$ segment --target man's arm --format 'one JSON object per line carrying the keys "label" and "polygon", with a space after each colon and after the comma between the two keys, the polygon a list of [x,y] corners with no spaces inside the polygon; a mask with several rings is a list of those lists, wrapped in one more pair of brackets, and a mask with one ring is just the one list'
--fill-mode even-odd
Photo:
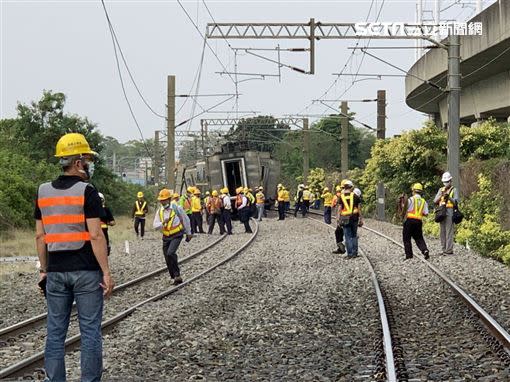
{"label": "man's arm", "polygon": [[44,230],[43,225],[41,220],[36,220],[36,248],[40,264],[40,269],[45,272],[41,272],[45,277],[48,264],[46,249],[46,245],[44,241]]}
{"label": "man's arm", "polygon": [[155,230],[159,230],[162,228],[163,224],[163,222],[161,222],[159,214],[159,210],[160,209],[156,210],[155,216],[153,222],[153,229]]}
{"label": "man's arm", "polygon": [[107,253],[107,244],[101,226],[101,222],[99,218],[88,218],[86,221],[90,237],[93,253],[99,264],[103,274],[103,282],[101,285],[104,290],[104,294],[107,298],[112,292],[115,284],[110,271]]}

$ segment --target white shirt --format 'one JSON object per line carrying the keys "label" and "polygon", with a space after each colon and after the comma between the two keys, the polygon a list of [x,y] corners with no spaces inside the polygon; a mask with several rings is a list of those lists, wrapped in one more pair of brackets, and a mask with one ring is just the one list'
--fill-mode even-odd
{"label": "white shirt", "polygon": [[226,194],[222,196],[223,205],[226,210],[231,210],[231,203],[230,196],[227,194]]}

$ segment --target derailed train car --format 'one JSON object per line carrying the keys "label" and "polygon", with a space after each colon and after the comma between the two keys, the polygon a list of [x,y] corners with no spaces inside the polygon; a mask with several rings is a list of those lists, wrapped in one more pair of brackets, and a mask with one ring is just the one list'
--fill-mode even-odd
{"label": "derailed train car", "polygon": [[251,146],[238,143],[228,143],[221,146],[221,150],[211,155],[207,156],[205,161],[197,161],[195,165],[186,167],[183,174],[180,187],[182,191],[186,186],[193,185],[197,186],[203,192],[210,190],[219,190],[224,187],[227,187],[231,196],[235,195],[236,188],[241,187],[246,187],[254,189],[260,186],[264,187],[265,193],[267,198],[273,198],[280,176],[280,162],[272,157],[270,152],[254,150],[249,147]]}

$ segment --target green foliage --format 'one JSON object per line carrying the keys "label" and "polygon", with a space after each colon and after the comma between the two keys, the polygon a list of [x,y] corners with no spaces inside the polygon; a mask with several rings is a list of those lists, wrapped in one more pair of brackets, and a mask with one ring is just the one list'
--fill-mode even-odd
{"label": "green foliage", "polygon": [[[34,201],[39,184],[54,179],[62,172],[54,155],[56,142],[64,133],[77,132],[84,134],[92,148],[100,154],[103,149],[103,138],[94,125],[85,118],[64,113],[65,99],[64,94],[45,91],[41,99],[28,105],[17,104],[17,118],[4,120],[0,120],[0,186],[0,232],[4,232],[12,228],[19,227],[28,228],[33,226]],[[130,212],[132,202],[136,196],[136,192],[143,189],[138,186],[124,183],[105,167],[103,160],[99,159],[92,181],[99,191],[104,193],[109,204],[115,214]],[[146,194],[151,195],[153,191],[146,189]],[[107,142],[112,143],[115,139],[111,138]]]}
{"label": "green foliage", "polygon": [[460,148],[462,160],[466,160],[474,158],[482,160],[486,160],[492,158],[505,157],[510,159],[510,124],[506,123],[498,123],[490,119],[475,127],[470,127],[462,126],[460,131],[461,135],[461,144]]}
{"label": "green foliage", "polygon": [[324,169],[320,168],[316,168],[309,171],[308,182],[309,190],[315,193],[322,193],[322,191],[325,186],[325,173]]}

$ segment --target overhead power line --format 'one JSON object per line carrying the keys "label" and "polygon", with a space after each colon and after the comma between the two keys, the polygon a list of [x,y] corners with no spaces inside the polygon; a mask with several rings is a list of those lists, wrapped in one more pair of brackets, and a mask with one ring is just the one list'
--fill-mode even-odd
{"label": "overhead power line", "polygon": [[124,81],[122,75],[117,49],[113,27],[110,20],[104,1],[105,0],[101,0],[102,5],[105,13],[106,18],[108,23],[113,45],[116,64],[122,90],[131,115],[140,134],[143,143],[149,157],[153,156],[152,155],[148,147],[139,124],[137,120],[128,97],[126,91]]}

